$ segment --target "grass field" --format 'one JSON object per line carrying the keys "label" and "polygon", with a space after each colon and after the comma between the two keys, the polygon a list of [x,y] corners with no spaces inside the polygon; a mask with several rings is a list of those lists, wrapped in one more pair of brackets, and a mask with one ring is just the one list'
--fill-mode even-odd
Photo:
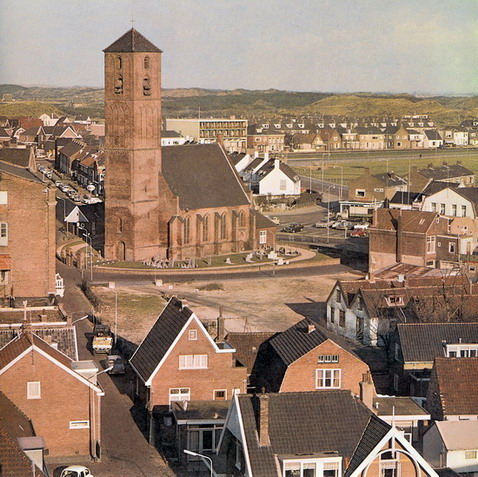
{"label": "grass field", "polygon": [[[340,163],[331,163],[325,165],[323,172],[318,160],[313,167],[295,166],[291,165],[296,173],[306,176],[312,175],[312,177],[336,183],[340,183],[342,174],[344,184],[364,174],[364,168],[369,168],[372,175],[388,171],[392,171],[399,175],[406,175],[412,166],[416,166],[420,169],[425,169],[431,162],[438,166],[441,162],[428,155],[427,157],[412,160],[399,158],[395,159],[390,157],[386,159],[365,159],[358,161],[340,161]],[[473,172],[478,173],[478,151],[476,155],[460,158],[462,164]],[[457,162],[450,158],[450,163]]]}

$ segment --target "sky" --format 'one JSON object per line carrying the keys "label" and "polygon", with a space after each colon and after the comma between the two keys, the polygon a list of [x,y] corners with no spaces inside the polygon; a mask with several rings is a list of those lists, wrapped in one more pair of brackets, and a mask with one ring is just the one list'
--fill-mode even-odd
{"label": "sky", "polygon": [[163,88],[254,89],[277,89],[294,91],[349,92],[359,91],[428,94],[478,94],[478,0],[79,0],[0,0],[0,83],[51,86],[103,86],[103,50],[133,26],[163,51]]}

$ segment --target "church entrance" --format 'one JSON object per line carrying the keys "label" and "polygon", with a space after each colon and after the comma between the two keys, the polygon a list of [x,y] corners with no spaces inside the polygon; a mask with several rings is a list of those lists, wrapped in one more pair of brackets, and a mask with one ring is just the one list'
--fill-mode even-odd
{"label": "church entrance", "polygon": [[126,259],[126,247],[125,242],[121,241],[118,245],[118,252],[117,254],[118,260],[123,261],[127,260]]}

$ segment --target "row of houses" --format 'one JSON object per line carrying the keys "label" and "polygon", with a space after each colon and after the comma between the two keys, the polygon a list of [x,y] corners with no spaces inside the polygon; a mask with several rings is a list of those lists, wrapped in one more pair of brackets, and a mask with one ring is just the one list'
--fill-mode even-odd
{"label": "row of houses", "polygon": [[187,461],[191,471],[197,468],[200,453],[213,475],[260,476],[341,476],[386,475],[386,470],[402,471],[402,475],[414,475],[418,468],[422,475],[439,476],[414,447],[421,442],[423,434],[430,424],[430,413],[410,398],[378,394],[368,365],[360,359],[350,343],[306,318],[281,333],[226,333],[222,316],[214,326],[203,324],[193,311],[176,298],[172,297],[130,360],[136,375],[135,396],[148,409],[151,441],[160,438],[164,446],[175,446],[177,460]]}

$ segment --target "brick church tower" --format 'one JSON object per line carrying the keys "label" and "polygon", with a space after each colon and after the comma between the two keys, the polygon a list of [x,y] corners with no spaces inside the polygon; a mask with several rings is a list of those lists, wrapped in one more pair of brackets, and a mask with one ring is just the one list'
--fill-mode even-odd
{"label": "brick church tower", "polygon": [[160,251],[159,198],[160,194],[158,177],[161,171],[161,51],[133,28],[131,29],[116,41],[104,50],[105,58],[106,185],[105,210],[105,259],[139,261],[157,255]]}

